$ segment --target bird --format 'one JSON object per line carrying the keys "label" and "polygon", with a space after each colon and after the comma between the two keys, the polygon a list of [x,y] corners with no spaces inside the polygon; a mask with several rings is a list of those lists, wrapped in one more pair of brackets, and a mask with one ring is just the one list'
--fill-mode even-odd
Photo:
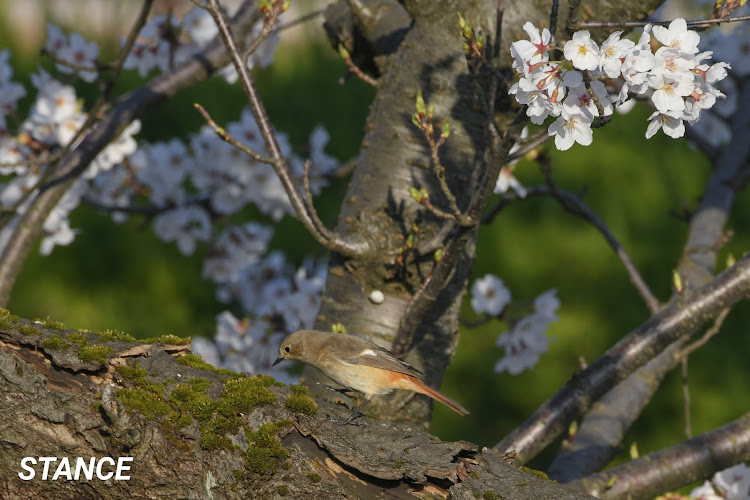
{"label": "bird", "polygon": [[339,424],[348,424],[361,414],[360,410],[376,395],[390,394],[395,389],[407,390],[422,394],[442,403],[461,415],[468,415],[468,411],[458,403],[436,390],[426,385],[422,380],[423,373],[380,346],[352,335],[309,330],[299,330],[289,335],[282,341],[278,351],[278,358],[274,361],[273,366],[285,360],[300,361],[314,367],[343,387],[363,393],[366,399],[346,420],[340,421],[330,419]]}

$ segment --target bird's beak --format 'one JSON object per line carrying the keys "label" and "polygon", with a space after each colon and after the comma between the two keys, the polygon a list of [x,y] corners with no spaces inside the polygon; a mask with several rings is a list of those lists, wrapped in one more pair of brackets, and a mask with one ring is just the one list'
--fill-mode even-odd
{"label": "bird's beak", "polygon": [[282,357],[278,357],[273,363],[272,366],[274,366],[281,362],[282,360],[283,362],[283,358]]}

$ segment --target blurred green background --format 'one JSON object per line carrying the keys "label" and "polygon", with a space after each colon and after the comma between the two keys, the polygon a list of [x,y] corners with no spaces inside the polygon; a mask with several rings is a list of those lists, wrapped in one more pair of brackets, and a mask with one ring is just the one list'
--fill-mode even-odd
{"label": "blurred green background", "polygon": [[[445,377],[442,390],[472,411],[463,419],[438,404],[431,431],[445,440],[463,439],[490,447],[529,415],[579,369],[581,357],[589,362],[648,317],[648,313],[615,255],[595,228],[563,211],[552,199],[533,199],[512,205],[480,232],[474,277],[493,272],[501,277],[517,299],[531,300],[546,289],[556,288],[562,305],[549,333],[554,341],[536,369],[514,376],[494,374],[493,367],[503,352],[494,343],[507,326],[497,321],[462,331],[456,357]],[[214,300],[211,283],[201,280],[201,246],[192,258],[181,257],[174,244],[163,244],[152,235],[148,222],[134,217],[120,226],[90,208],[82,207],[72,214],[72,226],[81,230],[73,245],[56,248],[48,258],[33,252],[17,282],[9,307],[14,313],[30,318],[50,316],[72,327],[99,330],[115,328],[143,337],[172,333],[182,336],[213,335],[215,315],[225,308]],[[687,224],[669,213],[695,208],[711,168],[707,160],[681,140],[671,140],[660,133],[649,141],[644,137],[649,109],[641,107],[596,131],[594,145],[564,152],[550,151],[554,176],[561,187],[575,192],[587,187],[585,199],[621,241],[659,299],[667,301],[671,292],[671,276],[685,241]],[[301,147],[316,124],[323,124],[333,137],[327,150],[344,162],[357,154],[373,90],[355,79],[340,87],[336,81],[345,71],[344,63],[323,43],[316,21],[300,29],[285,32],[273,66],[256,73],[260,90],[275,128],[290,135],[293,144]],[[745,327],[750,321],[750,308],[741,303],[729,316],[719,335],[690,358],[693,429],[695,435],[733,420],[749,408],[750,340]],[[219,123],[237,119],[245,102],[241,90],[215,78],[182,94],[145,117],[140,138],[151,141],[186,136],[204,123],[191,104],[200,101]],[[0,2],[4,27],[0,32],[1,45],[12,49],[17,81],[28,82],[28,73],[34,69],[46,22],[57,22],[70,30],[72,22],[58,14],[54,2],[4,2]],[[637,440],[642,454],[683,440],[683,400],[679,373],[671,373],[628,437],[624,447]],[[286,219],[277,228],[273,246],[284,249],[298,263],[305,254],[323,253],[295,220]],[[749,246],[750,202],[743,192],[730,223],[736,237],[720,252],[722,264],[730,251],[739,257]],[[347,180],[340,180],[328,187],[316,202],[327,223],[334,221]],[[100,25],[77,27],[85,35],[102,39],[104,58],[116,51],[116,43]],[[534,163],[521,161],[516,176],[528,187],[544,182]],[[38,31],[16,38],[19,21],[10,14],[22,4],[36,6],[21,17]],[[125,73],[120,91],[141,82],[137,75]],[[297,15],[315,8],[311,2],[298,1]],[[544,468],[553,448],[531,465]],[[93,86],[79,86],[80,95],[92,96]],[[467,297],[464,315],[473,318]]]}

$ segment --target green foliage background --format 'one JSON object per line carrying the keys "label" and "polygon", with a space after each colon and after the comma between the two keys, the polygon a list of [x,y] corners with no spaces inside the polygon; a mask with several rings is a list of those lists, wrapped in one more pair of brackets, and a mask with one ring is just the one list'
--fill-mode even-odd
{"label": "green foliage background", "polygon": [[[551,199],[534,199],[511,205],[480,233],[474,277],[493,272],[503,278],[517,300],[531,300],[546,289],[556,288],[562,303],[559,320],[548,332],[554,341],[536,369],[514,377],[492,371],[503,352],[493,344],[507,325],[495,321],[476,328],[464,328],[455,360],[446,375],[441,389],[473,412],[463,419],[438,404],[431,431],[445,440],[464,439],[489,447],[518,424],[580,368],[580,358],[590,362],[649,315],[617,258],[596,229],[565,212]],[[12,312],[27,317],[53,317],[73,327],[100,330],[113,327],[141,337],[172,333],[182,336],[213,335],[215,315],[224,309],[214,299],[211,284],[201,279],[201,246],[193,257],[183,258],[174,245],[155,240],[147,220],[133,218],[120,226],[91,208],[81,206],[72,217],[72,225],[81,230],[73,246],[57,247],[48,258],[33,252],[17,282],[10,305]],[[584,199],[617,235],[660,300],[667,301],[671,293],[671,274],[681,254],[688,225],[669,213],[695,208],[711,168],[707,160],[681,140],[671,140],[660,133],[648,142],[644,136],[649,109],[642,107],[595,132],[595,144],[561,153],[551,148],[553,174],[561,187],[572,191],[587,190]],[[336,84],[346,67],[328,47],[317,43],[282,44],[273,67],[255,73],[267,108],[276,128],[289,134],[293,144],[301,147],[316,124],[323,124],[333,135],[328,150],[344,162],[357,154],[373,90],[353,79],[342,87]],[[693,432],[699,433],[731,421],[750,407],[747,323],[750,319],[748,305],[741,304],[728,318],[720,334],[690,358]],[[203,122],[191,104],[200,101],[219,123],[237,119],[245,102],[240,89],[214,79],[180,95],[144,118],[142,138],[150,141],[181,137],[199,129]],[[641,454],[684,440],[682,389],[679,373],[671,373],[624,443],[638,442]],[[273,244],[298,262],[307,254],[323,253],[295,220],[286,218],[277,228]],[[722,252],[721,263],[729,251],[739,256],[748,248],[749,201],[743,195],[729,226],[737,234]],[[347,183],[336,181],[316,202],[325,220],[332,224]],[[535,164],[522,160],[516,176],[528,187],[543,182]],[[31,60],[13,60],[24,83],[34,66]],[[120,90],[138,84],[138,77],[128,72]],[[551,451],[531,465],[543,467]],[[242,215],[269,223],[254,211]],[[467,298],[463,314],[473,317]],[[4,47],[14,44],[0,36]],[[90,86],[81,95],[93,94]]]}

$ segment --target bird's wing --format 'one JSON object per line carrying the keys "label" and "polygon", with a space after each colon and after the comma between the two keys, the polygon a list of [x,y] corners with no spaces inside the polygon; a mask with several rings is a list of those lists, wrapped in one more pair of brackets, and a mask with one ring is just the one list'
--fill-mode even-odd
{"label": "bird's wing", "polygon": [[[341,352],[334,352],[342,361],[352,364],[358,364],[405,374],[421,379],[423,373],[399,358],[389,351],[373,343],[360,339],[356,342],[358,354],[351,357],[351,348],[347,349],[347,354],[343,356]],[[353,343],[350,347],[354,347]]]}

